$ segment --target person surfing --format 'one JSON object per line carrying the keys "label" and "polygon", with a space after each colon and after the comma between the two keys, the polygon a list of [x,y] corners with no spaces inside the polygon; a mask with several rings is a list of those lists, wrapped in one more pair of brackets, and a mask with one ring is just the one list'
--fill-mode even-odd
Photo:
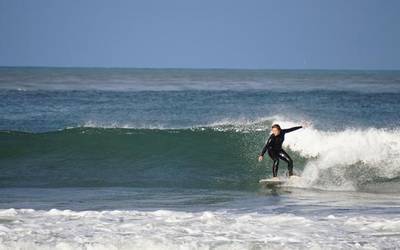
{"label": "person surfing", "polygon": [[285,134],[299,129],[304,127],[302,126],[298,126],[286,129],[281,129],[280,124],[273,124],[271,134],[258,157],[258,161],[260,162],[264,159],[264,155],[268,150],[268,154],[273,161],[272,170],[273,176],[272,180],[278,180],[277,176],[278,172],[279,161],[282,160],[288,164],[288,171],[289,177],[293,176],[293,162],[291,158],[287,153],[282,147],[285,138]]}

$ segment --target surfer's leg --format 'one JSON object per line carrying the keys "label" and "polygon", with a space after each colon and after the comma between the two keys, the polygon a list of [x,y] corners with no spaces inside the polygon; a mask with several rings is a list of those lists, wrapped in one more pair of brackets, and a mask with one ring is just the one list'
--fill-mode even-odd
{"label": "surfer's leg", "polygon": [[277,177],[278,170],[279,164],[279,158],[275,158],[273,161],[272,171],[273,175],[273,177]]}
{"label": "surfer's leg", "polygon": [[279,154],[279,158],[286,162],[288,165],[289,176],[292,176],[293,174],[293,162],[290,156],[282,149]]}
{"label": "surfer's leg", "polygon": [[272,169],[273,177],[277,177],[277,175],[279,164],[279,154],[277,153],[272,152],[274,151],[268,151],[268,153],[270,157],[273,161]]}

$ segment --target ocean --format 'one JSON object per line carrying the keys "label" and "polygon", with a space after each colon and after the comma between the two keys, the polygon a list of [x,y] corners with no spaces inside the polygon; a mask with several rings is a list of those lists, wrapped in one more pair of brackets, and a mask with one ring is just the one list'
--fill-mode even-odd
{"label": "ocean", "polygon": [[[179,69],[75,68],[42,68],[2,67],[0,71],[0,249],[309,249],[400,249],[400,71],[278,70]],[[294,172],[302,178],[278,188],[263,188],[257,181],[272,175],[270,158],[258,163],[257,158],[275,122],[285,128],[306,124],[305,128],[286,134],[284,147],[294,161]],[[278,174],[285,179],[288,167],[281,161]]]}

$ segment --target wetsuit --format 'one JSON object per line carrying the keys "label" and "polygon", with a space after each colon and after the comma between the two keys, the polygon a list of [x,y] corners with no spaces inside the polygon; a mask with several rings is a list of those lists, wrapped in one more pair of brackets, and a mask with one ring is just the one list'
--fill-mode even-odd
{"label": "wetsuit", "polygon": [[277,137],[273,134],[272,133],[264,146],[260,155],[263,156],[267,150],[269,155],[273,161],[273,167],[272,169],[273,173],[273,177],[277,177],[278,168],[280,159],[286,162],[288,165],[289,176],[293,175],[293,162],[289,155],[282,149],[282,145],[285,137],[285,134],[296,130],[302,128],[302,126],[296,126],[298,127],[294,127],[287,129],[281,129],[280,133]]}

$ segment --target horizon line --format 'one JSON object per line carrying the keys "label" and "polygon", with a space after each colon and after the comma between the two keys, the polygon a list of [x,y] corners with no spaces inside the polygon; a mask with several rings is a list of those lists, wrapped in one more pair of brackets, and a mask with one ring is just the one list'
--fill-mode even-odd
{"label": "horizon line", "polygon": [[178,67],[144,67],[122,66],[26,66],[4,65],[0,65],[0,68],[43,68],[66,69],[128,69],[151,70],[237,70],[260,71],[267,70],[274,71],[400,71],[400,68],[396,69],[395,68],[391,69],[378,69],[356,68],[257,68],[245,67],[241,68],[235,67]]}

